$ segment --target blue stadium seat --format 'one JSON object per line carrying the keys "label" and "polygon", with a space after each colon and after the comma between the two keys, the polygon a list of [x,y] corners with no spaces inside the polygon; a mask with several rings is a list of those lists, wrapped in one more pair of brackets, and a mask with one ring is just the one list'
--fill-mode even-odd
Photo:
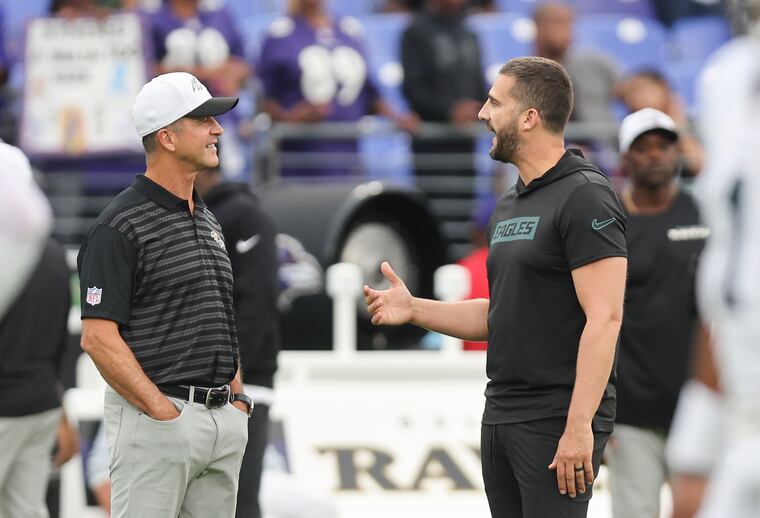
{"label": "blue stadium seat", "polygon": [[[384,100],[390,104],[396,112],[405,113],[410,110],[402,91],[403,71],[401,63],[400,44],[402,33],[411,20],[409,15],[401,13],[387,13],[365,16],[360,19],[364,28],[364,36],[368,56],[370,72]],[[389,179],[406,184],[411,183],[412,173],[412,164],[409,137],[401,133],[391,135],[364,135],[359,140],[361,160],[369,178]]]}
{"label": "blue stadium seat", "polygon": [[261,45],[266,34],[269,24],[281,15],[275,14],[251,16],[243,19],[237,18],[238,28],[241,34],[243,41],[246,57],[252,62],[258,61]]}
{"label": "blue stadium seat", "polygon": [[513,57],[533,54],[533,44],[535,36],[535,26],[531,18],[521,15],[506,13],[497,13],[495,14],[483,14],[470,16],[467,20],[468,25],[479,36],[484,72],[488,83],[492,82],[495,78],[501,65]]}
{"label": "blue stadium seat", "polygon": [[327,0],[326,5],[331,12],[341,16],[353,16],[360,17],[370,15],[382,9],[384,2],[383,0]]}
{"label": "blue stadium seat", "polygon": [[664,73],[672,89],[676,91],[685,102],[689,114],[694,116],[697,108],[696,103],[696,85],[700,74],[704,67],[705,61],[676,61],[668,64],[664,69]]}
{"label": "blue stadium seat", "polygon": [[531,16],[535,8],[541,3],[540,0],[496,0],[496,5],[499,11],[504,13],[517,14],[527,16]]}
{"label": "blue stadium seat", "polygon": [[409,135],[401,132],[389,135],[362,135],[358,141],[360,157],[366,176],[372,179],[391,180],[397,183],[407,185],[413,185],[414,181],[411,145],[411,139]]}
{"label": "blue stadium seat", "polygon": [[379,14],[360,18],[364,28],[370,72],[374,78],[383,97],[397,110],[401,112],[408,112],[408,105],[402,93],[403,70],[401,65],[400,48],[401,35],[411,19],[408,14]]}
{"label": "blue stadium seat", "polygon": [[235,18],[239,20],[245,18],[262,15],[271,15],[284,14],[287,6],[287,0],[225,0],[225,5]]}
{"label": "blue stadium seat", "polygon": [[632,16],[643,18],[655,18],[655,13],[649,0],[573,0],[573,4],[578,15],[599,14],[610,14]]}
{"label": "blue stadium seat", "polygon": [[50,0],[0,0],[0,7],[3,11],[4,31],[2,44],[4,44],[9,58],[13,60],[21,59],[20,55],[27,22],[33,18],[47,16]]}
{"label": "blue stadium seat", "polygon": [[22,25],[30,19],[47,15],[50,2],[50,0],[0,0],[0,7],[3,10],[5,23],[8,26],[15,26]]}
{"label": "blue stadium seat", "polygon": [[[654,17],[655,15],[650,0],[564,0],[564,3],[571,5],[576,10],[577,14],[613,14],[643,17]],[[536,7],[547,0],[496,0],[496,5],[499,10],[506,13],[519,14],[531,16]]]}
{"label": "blue stadium seat", "polygon": [[576,48],[589,49],[606,52],[615,58],[623,71],[629,72],[641,68],[655,68],[660,69],[664,67],[667,54],[667,37],[665,29],[659,22],[650,19],[610,15],[587,15],[578,17],[576,21]]}
{"label": "blue stadium seat", "polygon": [[729,23],[725,18],[718,16],[684,18],[675,22],[671,30],[671,43],[674,58],[680,60],[704,61],[716,49],[730,39],[731,33]]}

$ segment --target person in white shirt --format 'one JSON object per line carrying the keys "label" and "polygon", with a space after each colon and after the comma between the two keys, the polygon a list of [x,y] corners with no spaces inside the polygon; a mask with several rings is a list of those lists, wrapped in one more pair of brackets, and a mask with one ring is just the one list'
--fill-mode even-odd
{"label": "person in white shirt", "polygon": [[[712,458],[702,463],[704,467],[712,465],[708,487],[696,517],[701,518],[760,518],[760,474],[756,467],[760,454],[760,296],[760,164],[756,157],[760,138],[760,0],[737,0],[750,23],[747,34],[735,38],[717,51],[706,65],[699,86],[700,128],[708,161],[696,188],[705,221],[712,233],[702,257],[698,278],[698,296],[702,319],[712,327],[714,356],[723,404],[693,404],[699,396],[685,392],[680,403],[684,422],[693,423],[672,439],[670,459],[677,471],[702,454],[702,445],[693,440],[693,435],[723,437],[720,446],[713,448]],[[678,448],[678,442],[695,444],[690,454]],[[707,407],[713,407],[714,417],[706,418]],[[695,426],[699,419],[714,426]],[[716,430],[722,421],[723,430]]]}
{"label": "person in white shirt", "polygon": [[38,260],[44,244],[50,231],[52,214],[49,204],[34,180],[29,161],[20,149],[0,141],[0,266],[0,318],[18,294]]}

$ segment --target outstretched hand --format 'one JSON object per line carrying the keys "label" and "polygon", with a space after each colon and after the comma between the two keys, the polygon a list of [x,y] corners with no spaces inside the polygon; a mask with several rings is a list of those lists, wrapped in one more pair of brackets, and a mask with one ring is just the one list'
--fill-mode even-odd
{"label": "outstretched hand", "polygon": [[383,290],[377,290],[364,285],[364,293],[368,311],[372,318],[372,323],[376,325],[401,325],[412,321],[412,296],[404,283],[395,273],[388,262],[382,262],[381,271],[391,284],[390,288]]}

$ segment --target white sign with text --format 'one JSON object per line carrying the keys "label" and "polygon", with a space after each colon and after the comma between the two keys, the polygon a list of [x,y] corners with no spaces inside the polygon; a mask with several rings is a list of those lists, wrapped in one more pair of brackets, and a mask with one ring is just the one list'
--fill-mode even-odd
{"label": "white sign with text", "polygon": [[71,20],[54,18],[33,20],[28,26],[25,59],[25,87],[20,142],[22,148],[31,155],[46,155],[75,156],[100,153],[138,151],[142,149],[131,118],[131,110],[135,97],[146,80],[146,65],[141,22],[137,15],[123,14],[98,19],[84,18]]}

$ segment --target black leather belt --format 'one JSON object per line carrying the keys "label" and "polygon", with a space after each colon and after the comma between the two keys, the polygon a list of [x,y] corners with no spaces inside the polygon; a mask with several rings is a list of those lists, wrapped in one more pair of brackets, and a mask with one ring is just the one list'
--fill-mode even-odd
{"label": "black leather belt", "polygon": [[224,385],[220,387],[205,387],[181,385],[176,385],[172,386],[160,386],[159,389],[162,393],[192,402],[203,404],[208,408],[217,408],[223,406],[229,402],[231,393],[229,385]]}

